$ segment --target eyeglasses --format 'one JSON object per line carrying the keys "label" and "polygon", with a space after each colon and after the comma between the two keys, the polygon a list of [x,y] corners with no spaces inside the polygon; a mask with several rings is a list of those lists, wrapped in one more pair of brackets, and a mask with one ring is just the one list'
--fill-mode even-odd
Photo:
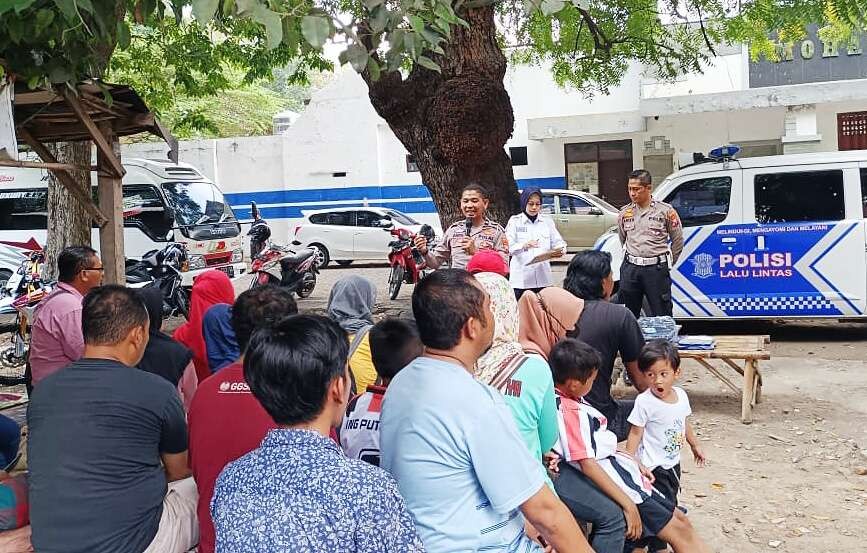
{"label": "eyeglasses", "polygon": [[82,269],[81,273],[82,272],[87,271],[97,271],[104,272],[106,268],[102,267],[91,267],[89,268]]}

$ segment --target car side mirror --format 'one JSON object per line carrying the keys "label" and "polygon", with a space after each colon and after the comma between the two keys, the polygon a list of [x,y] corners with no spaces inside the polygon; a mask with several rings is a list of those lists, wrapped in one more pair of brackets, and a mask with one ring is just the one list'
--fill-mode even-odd
{"label": "car side mirror", "polygon": [[381,220],[377,221],[377,226],[384,229],[389,229],[393,227],[393,222],[389,219],[379,219]]}
{"label": "car side mirror", "polygon": [[599,208],[595,207],[591,207],[588,213],[590,215],[596,216],[600,216],[604,214],[602,210]]}

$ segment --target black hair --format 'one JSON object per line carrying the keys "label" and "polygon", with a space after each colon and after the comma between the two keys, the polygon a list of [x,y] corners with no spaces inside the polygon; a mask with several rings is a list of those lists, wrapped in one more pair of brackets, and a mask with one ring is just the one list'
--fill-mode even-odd
{"label": "black hair", "polygon": [[298,315],[287,317],[271,326],[257,329],[250,340],[244,362],[244,374],[252,393],[277,424],[292,425],[311,421],[322,412],[328,388],[334,379],[346,375],[349,344],[347,335],[338,324],[326,317],[315,315]]}
{"label": "black hair", "polygon": [[569,263],[562,287],[575,296],[584,300],[596,300],[604,298],[603,280],[611,274],[611,255],[607,252],[592,250],[584,250],[575,254]]}
{"label": "black hair", "polygon": [[601,363],[601,358],[597,350],[584,342],[573,338],[563,338],[556,343],[551,350],[548,361],[551,368],[554,382],[558,384],[563,384],[569,380],[578,380],[585,383],[598,368]]}
{"label": "black hair", "polygon": [[489,195],[487,189],[478,183],[470,183],[464,187],[461,191],[461,197],[464,192],[471,191],[478,192],[482,199],[488,199]]}
{"label": "black hair", "polygon": [[272,325],[286,317],[297,313],[297,305],[291,293],[280,287],[272,285],[268,285],[253,288],[242,293],[234,302],[231,315],[231,324],[235,334],[239,349],[243,353],[248,346],[251,336],[257,329]]}
{"label": "black hair", "polygon": [[449,350],[458,345],[463,327],[471,317],[480,320],[484,325],[486,320],[483,313],[485,294],[476,284],[474,277],[468,272],[462,269],[443,269],[435,271],[423,279],[416,286],[412,295],[412,307],[422,343],[427,347],[442,350]]}
{"label": "black hair", "polygon": [[59,282],[69,283],[75,280],[75,277],[83,270],[90,268],[97,253],[94,249],[87,246],[72,246],[63,249],[59,254],[57,258],[58,278]]}
{"label": "black hair", "polygon": [[136,290],[118,285],[105,285],[92,289],[84,298],[82,308],[82,330],[85,343],[95,345],[112,345],[121,342],[135,327],[145,327],[149,322],[149,315],[144,303]]}
{"label": "black hair", "polygon": [[628,178],[630,180],[634,179],[639,181],[643,186],[652,186],[652,177],[650,172],[644,169],[638,169],[629,173]]}
{"label": "black hair", "polygon": [[395,318],[387,318],[374,325],[369,332],[369,342],[372,359],[376,372],[381,378],[391,380],[404,367],[423,353],[423,345],[420,339],[417,326],[412,320]]}
{"label": "black hair", "polygon": [[639,369],[642,373],[646,373],[657,361],[667,361],[674,370],[678,370],[680,366],[680,357],[676,345],[667,340],[656,339],[648,341],[642,348],[638,358],[638,365]]}

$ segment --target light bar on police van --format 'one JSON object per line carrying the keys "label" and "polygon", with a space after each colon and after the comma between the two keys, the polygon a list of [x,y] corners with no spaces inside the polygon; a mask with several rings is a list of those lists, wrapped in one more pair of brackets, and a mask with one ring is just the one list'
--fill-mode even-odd
{"label": "light bar on police van", "polygon": [[739,146],[730,144],[713,149],[708,153],[711,158],[721,159],[732,158],[738,153],[742,150]]}

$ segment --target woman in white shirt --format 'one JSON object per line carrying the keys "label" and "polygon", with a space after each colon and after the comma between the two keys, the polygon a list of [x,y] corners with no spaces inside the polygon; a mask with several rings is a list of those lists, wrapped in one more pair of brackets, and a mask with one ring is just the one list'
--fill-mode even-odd
{"label": "woman in white shirt", "polygon": [[544,261],[529,265],[527,264],[540,254],[556,249],[560,250],[555,257],[559,257],[565,254],[566,244],[557,230],[551,217],[541,214],[542,202],[542,195],[539,188],[527,188],[521,192],[522,213],[512,216],[506,225],[506,231],[511,258],[510,265],[510,282],[518,299],[527,290],[538,291],[553,284],[550,262]]}

